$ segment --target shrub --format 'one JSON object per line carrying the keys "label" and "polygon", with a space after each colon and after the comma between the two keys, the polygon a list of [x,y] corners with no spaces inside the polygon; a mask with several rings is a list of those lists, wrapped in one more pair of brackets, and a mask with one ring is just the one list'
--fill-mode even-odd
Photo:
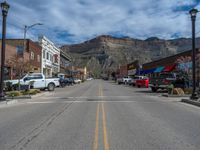
{"label": "shrub", "polygon": [[192,88],[187,88],[185,89],[184,90],[185,94],[192,94]]}
{"label": "shrub", "polygon": [[7,92],[6,95],[10,97],[13,97],[22,95],[22,93],[18,91],[10,91],[12,92]]}

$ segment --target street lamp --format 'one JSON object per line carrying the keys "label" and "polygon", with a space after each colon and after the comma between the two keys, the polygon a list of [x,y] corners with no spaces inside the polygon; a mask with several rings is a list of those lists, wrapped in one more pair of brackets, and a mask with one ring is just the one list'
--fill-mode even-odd
{"label": "street lamp", "polygon": [[196,15],[198,12],[198,10],[193,8],[193,9],[189,11],[189,12],[191,16],[192,26],[192,69],[193,85],[193,89],[192,94],[190,98],[193,100],[197,100],[198,98],[198,96],[196,90],[196,54],[195,39],[195,27]]}
{"label": "street lamp", "polygon": [[[24,54],[26,50],[26,34],[28,30],[29,29],[37,25],[44,25],[41,23],[36,23],[34,24],[33,24],[29,26],[25,25],[24,28],[24,32],[23,47],[22,62],[22,67],[24,63]],[[18,82],[20,83],[20,77],[23,75],[21,74],[25,72],[24,71],[23,67],[21,68],[20,69]],[[20,91],[20,85],[19,83],[18,88]]]}
{"label": "street lamp", "polygon": [[29,29],[37,25],[44,25],[41,23],[37,23],[33,24],[29,26],[25,25],[24,28],[24,41],[23,43],[24,53],[26,49],[26,34],[28,30]]}
{"label": "street lamp", "polygon": [[0,100],[5,100],[5,97],[3,89],[4,89],[4,76],[5,60],[5,54],[6,42],[5,44],[6,36],[6,19],[8,12],[10,6],[9,5],[6,1],[2,3],[1,4],[2,14],[3,18],[2,27],[2,41],[1,56],[1,69],[0,84]]}

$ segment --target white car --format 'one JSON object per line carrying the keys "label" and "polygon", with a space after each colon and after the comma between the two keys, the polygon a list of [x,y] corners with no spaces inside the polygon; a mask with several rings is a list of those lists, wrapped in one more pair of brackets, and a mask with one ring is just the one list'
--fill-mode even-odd
{"label": "white car", "polygon": [[89,81],[94,79],[93,78],[88,78],[85,80]]}
{"label": "white car", "polygon": [[77,78],[75,78],[74,81],[75,84],[79,84],[83,81]]}

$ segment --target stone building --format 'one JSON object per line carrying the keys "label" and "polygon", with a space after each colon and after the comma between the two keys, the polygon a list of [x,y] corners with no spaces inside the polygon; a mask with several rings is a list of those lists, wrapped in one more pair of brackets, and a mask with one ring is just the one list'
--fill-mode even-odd
{"label": "stone building", "polygon": [[48,77],[56,76],[60,71],[60,49],[56,46],[55,45],[55,44],[44,36],[40,36],[38,40],[40,45],[42,48],[42,55],[41,68],[41,72],[44,73],[45,76]]}

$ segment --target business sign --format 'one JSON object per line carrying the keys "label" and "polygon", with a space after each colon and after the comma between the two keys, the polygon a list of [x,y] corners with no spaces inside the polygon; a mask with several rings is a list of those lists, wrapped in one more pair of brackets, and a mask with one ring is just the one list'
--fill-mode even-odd
{"label": "business sign", "polygon": [[128,75],[135,75],[137,70],[139,66],[139,64],[138,60],[135,61],[127,65],[128,71]]}

